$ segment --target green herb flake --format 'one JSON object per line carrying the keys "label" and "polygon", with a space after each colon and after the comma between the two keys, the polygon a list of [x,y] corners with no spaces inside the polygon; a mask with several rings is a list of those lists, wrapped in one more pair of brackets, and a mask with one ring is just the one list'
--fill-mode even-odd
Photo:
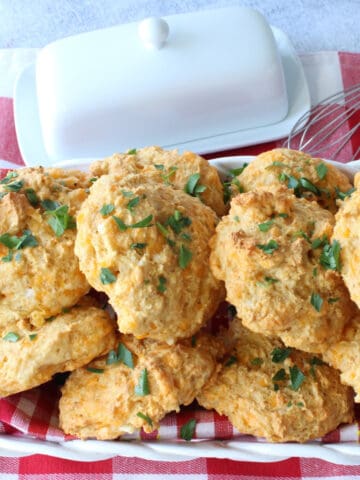
{"label": "green herb flake", "polygon": [[348,191],[344,192],[340,191],[337,187],[335,188],[336,196],[337,198],[341,200],[345,200],[346,198],[351,196],[352,194],[356,189],[355,187],[350,188]]}
{"label": "green herb flake", "polygon": [[97,368],[91,367],[86,367],[86,370],[93,373],[100,374],[104,373],[104,369]]}
{"label": "green herb flake", "polygon": [[69,212],[69,208],[66,204],[50,210],[45,210],[45,213],[48,217],[47,221],[57,237],[62,236],[67,229],[72,229],[76,228],[75,220],[73,216],[69,215],[68,210]]}
{"label": "green herb flake", "polygon": [[137,153],[137,149],[135,148],[128,150],[127,153],[129,155],[135,155]]}
{"label": "green herb flake", "polygon": [[8,332],[3,338],[4,341],[7,341],[12,343],[16,343],[20,338],[20,337],[17,333],[13,332]]}
{"label": "green herb flake", "polygon": [[267,244],[257,244],[256,246],[265,253],[268,254],[273,254],[273,252],[279,248],[279,247],[278,243],[274,240],[270,240]]}
{"label": "green herb flake", "polygon": [[312,241],[311,247],[312,249],[316,249],[322,247],[327,244],[328,244],[328,239],[326,235],[321,236],[323,237],[319,237]]}
{"label": "green herb flake", "polygon": [[194,347],[195,347],[197,342],[196,335],[193,335],[191,338],[191,346]]}
{"label": "green herb flake", "polygon": [[148,243],[133,243],[130,245],[130,249],[137,249],[141,250],[146,248],[147,244]]}
{"label": "green herb flake", "polygon": [[135,387],[134,391],[135,395],[140,396],[145,396],[150,394],[150,390],[148,380],[148,373],[146,368],[141,371],[138,383]]}
{"label": "green herb flake", "polygon": [[100,210],[101,211],[99,211],[102,216],[106,216],[113,212],[115,210],[115,206],[112,204],[104,204]]}
{"label": "green herb flake", "polygon": [[319,294],[313,292],[311,295],[310,302],[317,312],[320,312],[321,308],[323,304],[323,300]]}
{"label": "green herb flake", "polygon": [[47,322],[53,322],[51,321],[55,320],[56,316],[51,316],[47,318],[44,320]]}
{"label": "green herb flake", "polygon": [[153,215],[150,215],[148,216],[142,220],[134,224],[130,225],[127,226],[130,228],[143,228],[152,226],[151,223],[153,219]]}
{"label": "green herb flake", "polygon": [[186,441],[190,441],[194,436],[195,431],[196,427],[196,421],[195,419],[191,419],[185,424],[181,427],[180,434],[181,438]]}
{"label": "green herb flake", "polygon": [[287,218],[290,216],[286,213],[279,213],[275,216],[282,218]]}
{"label": "green herb flake", "polygon": [[312,275],[313,273],[313,277],[316,277],[318,274],[318,269],[315,267],[313,270]]}
{"label": "green herb flake", "polygon": [[184,233],[184,232],[180,234],[180,238],[187,241],[191,241],[192,239],[191,235],[187,233]]}
{"label": "green herb flake", "polygon": [[297,407],[302,408],[304,407],[304,403],[302,402],[297,402],[296,405]]}
{"label": "green herb flake", "polygon": [[244,163],[241,167],[232,169],[231,168],[228,172],[228,176],[231,177],[236,177],[240,175],[245,169],[248,165],[248,163]]}
{"label": "green herb flake", "polygon": [[269,276],[265,276],[264,279],[265,283],[268,285],[275,284],[273,283],[277,283],[280,281],[277,279]]}
{"label": "green herb flake", "polygon": [[1,258],[1,261],[6,263],[12,261],[13,257],[13,253],[10,249],[9,254]]}
{"label": "green herb flake", "polygon": [[183,216],[181,212],[177,210],[175,210],[173,215],[172,215],[167,219],[166,224],[166,225],[170,226],[174,233],[178,235],[179,234],[180,234],[183,229],[191,225],[192,222],[190,218],[188,217]]}
{"label": "green herb flake", "polygon": [[94,183],[98,180],[98,177],[92,177],[91,179],[90,177],[89,183],[93,184]]}
{"label": "green herb flake", "polygon": [[31,342],[32,341],[36,339],[35,338],[37,337],[37,334],[29,334],[29,338]]}
{"label": "green herb flake", "polygon": [[275,382],[282,381],[286,380],[286,373],[284,368],[281,368],[276,372],[272,378],[272,381]]}
{"label": "green herb flake", "polygon": [[126,208],[131,212],[133,212],[134,208],[139,204],[140,198],[139,196],[133,198],[127,203]]}
{"label": "green herb flake", "polygon": [[340,257],[340,252],[341,248],[339,242],[335,239],[332,244],[325,244],[322,252],[320,256],[320,264],[326,269],[335,270],[340,272],[341,268]]}
{"label": "green herb flake", "polygon": [[326,164],[324,163],[319,163],[316,167],[316,171],[318,176],[320,180],[323,180],[325,178],[328,171],[328,168]]}
{"label": "green herb flake", "polygon": [[182,244],[181,243],[179,250],[179,255],[178,260],[180,268],[184,269],[188,266],[192,259],[193,254],[192,253],[187,247]]}
{"label": "green herb flake", "polygon": [[292,353],[292,349],[290,348],[281,348],[277,347],[276,349],[275,347],[271,353],[272,358],[272,362],[277,363],[281,363],[285,361],[290,355]]}
{"label": "green herb flake", "polygon": [[166,238],[168,237],[170,232],[159,222],[156,222],[156,226],[162,235]]}
{"label": "green herb flake", "polygon": [[44,210],[47,211],[54,211],[60,207],[61,206],[60,203],[57,202],[49,199],[44,199],[46,200],[41,201],[41,205]]}
{"label": "green herb flake", "polygon": [[134,196],[134,193],[131,191],[121,190],[122,195],[127,198],[130,198]]}
{"label": "green herb flake", "polygon": [[205,191],[207,187],[203,185],[199,184],[200,177],[200,173],[191,174],[184,188],[185,193],[186,193],[194,197],[199,197],[199,195]]}
{"label": "green herb flake", "polygon": [[154,168],[158,170],[163,171],[165,168],[163,164],[154,164]]}
{"label": "green herb flake", "polygon": [[305,379],[305,376],[303,372],[295,365],[291,367],[289,367],[291,389],[295,391],[297,391],[300,387]]}
{"label": "green herb flake", "polygon": [[153,425],[152,419],[147,415],[141,412],[138,412],[136,415],[147,423],[152,427]]}
{"label": "green herb flake", "polygon": [[40,201],[40,200],[36,193],[34,189],[30,188],[26,188],[28,189],[25,189],[25,194],[30,204],[35,207],[39,205]]}
{"label": "green herb flake", "polygon": [[333,304],[339,301],[340,297],[330,297],[328,300],[328,302],[329,304]]}
{"label": "green herb flake", "polygon": [[1,178],[0,184],[5,184],[9,183],[11,179],[18,177],[18,173],[15,171],[9,171],[6,176],[2,179]]}
{"label": "green herb flake", "polygon": [[275,161],[273,162],[265,168],[268,169],[272,167],[275,167],[290,168],[288,165],[282,162],[278,161]]}
{"label": "green herb flake", "polygon": [[159,282],[157,286],[157,291],[161,293],[164,293],[166,291],[167,287],[166,285],[167,281],[165,277],[161,276],[158,277]]}
{"label": "green herb flake", "polygon": [[113,215],[112,217],[120,231],[126,231],[128,227],[119,217]]}
{"label": "green herb flake", "polygon": [[11,234],[6,233],[0,236],[0,242],[11,250],[17,250],[22,249],[26,247],[33,247],[38,246],[38,242],[36,238],[32,234],[30,230],[24,230],[23,235],[19,237],[10,235]]}
{"label": "green herb flake", "polygon": [[324,362],[318,357],[315,356],[311,358],[309,362],[310,364],[310,373],[314,378],[315,376],[315,367],[318,366],[324,365]]}
{"label": "green herb flake", "polygon": [[119,361],[123,363],[127,366],[132,369],[134,368],[134,364],[132,355],[131,351],[127,349],[127,348],[124,344],[120,343],[118,347],[117,357]]}
{"label": "green herb flake", "polygon": [[237,362],[237,357],[233,355],[231,355],[225,363],[224,365],[227,367],[232,365]]}
{"label": "green herb flake", "polygon": [[4,188],[6,191],[11,192],[19,192],[22,188],[24,184],[25,183],[21,180],[19,180],[5,185]]}
{"label": "green herb flake", "polygon": [[254,358],[250,361],[251,365],[256,366],[261,366],[264,362],[265,361],[261,358],[258,357]]}
{"label": "green herb flake", "polygon": [[271,227],[273,226],[274,222],[273,220],[269,220],[269,221],[259,224],[258,225],[259,230],[263,232],[268,232]]}
{"label": "green herb flake", "polygon": [[100,280],[103,285],[111,284],[115,282],[116,281],[116,277],[111,271],[109,268],[101,268],[100,276]]}

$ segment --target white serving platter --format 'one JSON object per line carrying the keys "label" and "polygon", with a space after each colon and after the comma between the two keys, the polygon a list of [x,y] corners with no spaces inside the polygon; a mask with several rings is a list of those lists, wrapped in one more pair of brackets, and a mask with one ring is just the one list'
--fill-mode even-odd
{"label": "white serving platter", "polygon": [[[343,428],[340,436],[353,440],[345,442],[324,444],[317,440],[302,444],[289,443],[273,444],[261,440],[252,442],[237,440],[218,441],[202,440],[187,442],[156,440],[158,441],[122,440],[115,441],[79,440],[71,440],[62,442],[44,441],[18,436],[0,434],[0,456],[22,457],[38,453],[66,459],[88,462],[108,459],[119,455],[124,456],[138,457],[150,460],[163,461],[185,461],[201,457],[224,458],[240,461],[263,462],[274,462],[284,460],[291,457],[317,458],[337,464],[348,465],[360,465],[360,445],[352,439],[358,437],[358,427],[356,423]],[[252,162],[255,156],[232,156],[210,160],[210,164],[216,167],[223,178],[230,169]],[[356,161],[345,164],[328,160],[326,161],[336,166],[352,180],[355,173],[360,172],[360,161]],[[92,159],[74,159],[55,165],[71,168],[86,170]]]}
{"label": "white serving platter", "polygon": [[[177,148],[181,151],[191,150],[201,154],[224,150],[251,145],[286,137],[296,122],[310,107],[310,95],[302,65],[287,35],[279,29],[271,27],[279,50],[284,72],[289,104],[288,114],[283,120],[277,123],[261,127],[235,131],[231,133],[223,134],[179,144],[166,144],[161,146],[165,148]],[[40,123],[36,92],[35,63],[27,66],[18,78],[14,92],[14,111],[16,131],[20,150],[25,162],[29,167],[38,165],[49,166],[50,161],[45,149]],[[140,145],[129,145],[128,148],[140,147]]]}

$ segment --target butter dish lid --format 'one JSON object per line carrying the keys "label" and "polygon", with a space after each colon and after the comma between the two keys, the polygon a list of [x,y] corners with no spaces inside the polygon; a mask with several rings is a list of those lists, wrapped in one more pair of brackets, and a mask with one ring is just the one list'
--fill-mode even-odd
{"label": "butter dish lid", "polygon": [[[197,142],[206,146],[210,139],[281,123],[289,113],[288,88],[278,47],[273,31],[261,14],[254,10],[242,6],[169,16],[159,19],[151,18],[138,23],[130,23],[70,37],[51,43],[39,52],[35,67],[35,91],[37,112],[44,149],[51,163],[70,158],[101,157],[130,148],[156,144],[165,147],[187,147]],[[212,150],[205,147],[199,153]]]}

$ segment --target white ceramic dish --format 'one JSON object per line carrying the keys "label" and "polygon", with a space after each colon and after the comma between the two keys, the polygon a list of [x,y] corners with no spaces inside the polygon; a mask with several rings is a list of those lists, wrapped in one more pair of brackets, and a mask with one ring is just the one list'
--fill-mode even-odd
{"label": "white ceramic dish", "polygon": [[[199,457],[227,458],[232,460],[262,462],[273,462],[283,460],[294,456],[298,457],[317,458],[337,464],[350,465],[360,465],[360,445],[353,441],[340,443],[322,444],[318,441],[314,441],[304,444],[270,444],[266,442],[250,442],[234,440],[224,441],[198,441],[187,443],[160,441],[148,442],[119,440],[119,441],[73,440],[64,442],[45,442],[29,438],[15,437],[11,435],[0,435],[0,456],[10,456],[19,457],[31,455],[37,453],[50,455],[61,458],[83,461],[95,461],[114,457],[118,455],[139,457],[151,460],[170,461],[183,461]],[[235,156],[219,158],[209,162],[219,170],[222,176],[230,169],[252,161],[256,157],[250,156]],[[360,171],[360,160],[346,164],[328,161],[338,167],[352,179],[355,173]],[[342,438],[352,439],[357,438],[358,432],[357,424],[353,424],[342,430]],[[68,168],[75,168],[86,169],[90,162],[83,159],[64,162]]]}
{"label": "white ceramic dish", "polygon": [[[223,135],[216,135],[209,138],[178,144],[161,145],[167,148],[178,148],[182,150],[191,150],[200,153],[206,153],[218,151],[260,143],[286,137],[295,123],[310,107],[310,96],[302,65],[288,37],[280,29],[272,28],[280,55],[284,71],[289,104],[288,115],[281,121],[271,125],[228,133]],[[21,153],[27,165],[31,166],[40,165],[49,166],[50,160],[45,150],[40,123],[36,91],[35,64],[31,64],[21,73],[16,84],[14,94],[14,109],[16,132]],[[127,145],[123,150],[129,148],[140,147],[140,145]],[[119,146],[118,151],[122,150]]]}

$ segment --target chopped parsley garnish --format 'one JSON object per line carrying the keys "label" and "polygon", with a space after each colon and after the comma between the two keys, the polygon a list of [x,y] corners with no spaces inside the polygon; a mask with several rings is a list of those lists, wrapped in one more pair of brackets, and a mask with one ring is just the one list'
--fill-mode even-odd
{"label": "chopped parsley garnish", "polygon": [[272,167],[276,167],[291,168],[288,165],[282,162],[278,161],[275,161],[273,162],[265,168],[268,169]]}
{"label": "chopped parsley garnish", "polygon": [[314,378],[315,376],[315,367],[318,366],[324,365],[324,362],[319,358],[315,356],[311,358],[309,362],[311,366],[310,369],[310,373]]}
{"label": "chopped parsley garnish", "polygon": [[17,333],[13,332],[8,332],[3,338],[4,341],[12,342],[13,343],[17,342],[20,338],[20,337]]}
{"label": "chopped parsley garnish", "polygon": [[152,427],[153,425],[152,419],[147,415],[141,412],[138,412],[136,415],[140,418],[142,419]]}
{"label": "chopped parsley garnish", "polygon": [[259,224],[258,225],[259,230],[263,232],[268,232],[270,228],[271,228],[274,223],[274,220],[269,220],[269,221]]}
{"label": "chopped parsley garnish", "polygon": [[130,228],[142,228],[151,226],[151,223],[153,219],[153,215],[149,215],[149,216],[138,222],[134,224],[127,226]]}
{"label": "chopped parsley garnish", "polygon": [[328,303],[331,304],[338,302],[340,298],[338,297],[336,297],[332,298],[332,297],[328,299]]}
{"label": "chopped parsley garnish", "polygon": [[328,244],[328,243],[324,245],[323,250],[320,256],[320,264],[326,269],[341,271],[340,254],[340,250],[341,248],[339,242],[335,239],[332,244]]}
{"label": "chopped parsley garnish", "polygon": [[316,166],[316,171],[318,176],[320,180],[323,180],[325,178],[328,171],[328,168],[326,164],[325,163],[321,163]]}
{"label": "chopped parsley garnish", "polygon": [[56,316],[51,316],[47,318],[44,320],[47,322],[53,322],[51,321],[55,320]]}
{"label": "chopped parsley garnish", "polygon": [[[166,173],[161,174],[161,177],[166,185],[170,185],[170,179],[175,173],[178,169],[179,168],[175,166],[171,166]],[[156,166],[155,167],[156,169]]]}
{"label": "chopped parsley garnish", "polygon": [[295,365],[291,367],[289,367],[290,377],[291,389],[295,391],[297,391],[300,387],[305,379],[305,376],[301,370]]}
{"label": "chopped parsley garnish", "polygon": [[92,177],[91,179],[90,177],[89,183],[93,184],[94,183],[98,180],[98,177]]}
{"label": "chopped parsley garnish", "polygon": [[228,176],[232,178],[235,177],[239,176],[245,169],[248,165],[248,163],[244,163],[241,167],[232,169],[231,168],[228,172]]}
{"label": "chopped parsley garnish", "polygon": [[313,272],[313,277],[316,277],[318,273],[318,271],[316,267],[314,268],[312,274]]}
{"label": "chopped parsley garnish", "polygon": [[9,171],[5,177],[0,181],[0,184],[5,184],[9,183],[11,179],[18,177],[18,173],[15,171]]}
{"label": "chopped parsley garnish", "polygon": [[104,285],[110,284],[115,282],[116,281],[116,277],[111,271],[109,268],[101,268],[100,279],[101,283]]}
{"label": "chopped parsley garnish", "polygon": [[302,402],[298,402],[297,401],[296,406],[300,408],[304,407],[304,403]]}
{"label": "chopped parsley garnish", "polygon": [[130,249],[142,249],[146,248],[147,244],[148,243],[133,243],[130,245]]}
{"label": "chopped parsley garnish", "polygon": [[256,366],[261,366],[264,362],[264,360],[262,358],[258,357],[254,358],[250,361],[251,365]]}
{"label": "chopped parsley garnish", "polygon": [[156,225],[161,234],[166,238],[168,237],[170,233],[160,222],[156,222]]}
{"label": "chopped parsley garnish", "polygon": [[33,341],[37,336],[36,332],[35,334],[29,334],[29,337],[30,341]]}
{"label": "chopped parsley garnish", "polygon": [[149,216],[140,221],[133,224],[128,225],[123,222],[120,218],[116,216],[112,216],[112,217],[116,223],[120,231],[124,231],[128,229],[129,228],[143,228],[152,226],[151,222],[153,219],[153,215],[149,215]]}
{"label": "chopped parsley garnish", "polygon": [[163,164],[154,164],[154,168],[158,170],[163,171],[165,168]]}
{"label": "chopped parsley garnish", "polygon": [[148,380],[148,375],[147,370],[146,368],[141,371],[138,383],[135,387],[134,392],[137,396],[145,396],[150,394],[150,390]]}
{"label": "chopped parsley garnish", "polygon": [[188,217],[183,216],[181,212],[179,210],[175,210],[173,214],[166,221],[166,226],[170,226],[174,233],[179,235],[181,231],[185,228],[191,225],[192,222],[190,218]]}
{"label": "chopped parsley garnish", "polygon": [[44,199],[46,200],[41,201],[41,205],[44,210],[47,211],[51,211],[55,210],[61,206],[60,203],[57,202],[49,199]]}
{"label": "chopped parsley garnish", "polygon": [[279,280],[275,278],[269,276],[265,276],[264,279],[265,283],[268,284],[273,284],[279,282]]}
{"label": "chopped parsley garnish", "polygon": [[111,350],[108,355],[106,362],[107,365],[115,364],[120,362],[125,364],[127,366],[132,369],[134,368],[134,364],[132,355],[131,351],[128,350],[124,344],[120,343],[119,342],[117,353],[115,350]]}
{"label": "chopped parsley garnish", "polygon": [[351,194],[357,189],[354,187],[350,188],[348,191],[344,192],[340,191],[337,187],[335,188],[336,196],[337,198],[341,200],[346,200],[344,199],[351,196]]}
{"label": "chopped parsley garnish", "polygon": [[129,155],[133,155],[137,153],[137,149],[135,148],[128,150],[127,153]]}
{"label": "chopped parsley garnish", "polygon": [[23,186],[24,184],[25,183],[21,180],[19,180],[5,185],[4,188],[6,191],[11,192],[19,192]]}
{"label": "chopped parsley garnish", "polygon": [[134,194],[132,191],[121,190],[122,195],[127,198],[130,198],[135,195]]}
{"label": "chopped parsley garnish", "polygon": [[86,370],[93,373],[100,374],[104,373],[104,369],[97,368],[91,367],[86,367]]}
{"label": "chopped parsley garnish", "polygon": [[166,285],[167,281],[165,277],[161,276],[160,275],[158,279],[159,281],[159,282],[157,286],[157,291],[161,293],[163,293],[165,292],[167,287]]}
{"label": "chopped parsley garnish", "polygon": [[282,218],[287,218],[290,216],[286,213],[279,213],[275,216]]}
{"label": "chopped parsley garnish", "polygon": [[290,348],[279,348],[277,347],[276,349],[275,347],[271,353],[272,358],[272,362],[277,363],[281,363],[285,361],[290,355],[292,351],[292,349]]}
{"label": "chopped parsley garnish", "polygon": [[181,244],[179,250],[179,255],[178,260],[180,268],[185,269],[188,265],[190,262],[192,258],[192,253],[185,245]]}
{"label": "chopped parsley garnish", "polygon": [[185,424],[181,427],[180,434],[182,439],[186,441],[190,441],[193,437],[195,432],[196,425],[196,421],[195,419],[191,419]]}
{"label": "chopped parsley garnish", "polygon": [[311,181],[304,177],[298,179],[294,176],[283,173],[281,173],[279,177],[280,181],[287,182],[287,187],[294,190],[294,194],[298,197],[302,197],[304,192],[308,191],[318,196],[321,196],[321,192]]}
{"label": "chopped parsley garnish", "polygon": [[327,244],[328,244],[328,239],[326,235],[321,236],[323,237],[319,237],[312,241],[311,247],[312,249],[316,249],[321,247]]}
{"label": "chopped parsley garnish", "polygon": [[299,230],[299,231],[293,233],[293,237],[297,238],[301,237],[305,239],[308,243],[311,243],[311,241],[309,237],[303,230]]}
{"label": "chopped parsley garnish", "polygon": [[323,300],[319,294],[313,292],[311,295],[310,302],[317,312],[320,312],[321,308],[323,304]]}
{"label": "chopped parsley garnish", "polygon": [[115,206],[112,204],[104,204],[100,210],[100,214],[103,216],[107,216],[108,215],[115,210]]}
{"label": "chopped parsley garnish", "polygon": [[[45,213],[48,217],[47,221],[57,237],[62,236],[67,229],[72,229],[76,228],[75,220],[73,216],[69,215],[69,208],[67,205],[63,205],[59,206],[58,202],[54,202],[46,200],[41,203],[45,209]],[[44,204],[48,206],[48,207],[58,205],[56,208],[45,208]]]}
{"label": "chopped parsley garnish", "polygon": [[273,252],[279,248],[279,247],[278,243],[274,240],[270,240],[267,244],[257,244],[256,246],[264,252],[264,253],[269,254],[273,254]]}
{"label": "chopped parsley garnish", "polygon": [[242,167],[229,170],[228,174],[229,180],[225,181],[223,184],[223,199],[225,204],[228,203],[231,197],[231,185],[235,185],[239,193],[243,193],[244,190],[239,181],[237,177],[238,176],[239,176],[248,165],[246,162]]}
{"label": "chopped parsley garnish", "polygon": [[226,368],[227,366],[231,366],[233,364],[237,362],[237,357],[233,355],[231,355],[225,363]]}
{"label": "chopped parsley garnish", "polygon": [[199,197],[201,193],[205,191],[207,187],[203,185],[199,184],[200,176],[199,172],[191,175],[190,176],[185,186],[184,191],[188,194],[194,197]]}
{"label": "chopped parsley garnish", "polygon": [[273,382],[284,381],[286,378],[286,373],[284,368],[281,368],[276,372],[272,378]]}
{"label": "chopped parsley garnish", "polygon": [[187,233],[181,233],[180,236],[180,238],[187,241],[191,241],[192,239],[191,235]]}
{"label": "chopped parsley garnish", "polygon": [[26,247],[33,247],[38,246],[38,242],[36,238],[32,234],[30,230],[24,230],[23,235],[19,237],[17,236],[13,236],[7,233],[0,235],[0,242],[11,250],[17,250],[22,249]]}
{"label": "chopped parsley garnish", "polygon": [[25,189],[25,194],[30,204],[35,207],[40,204],[40,200],[36,193],[34,189],[30,188],[26,188],[28,189]]}
{"label": "chopped parsley garnish", "polygon": [[133,198],[127,203],[126,207],[131,213],[135,207],[139,204],[140,198],[139,196]]}

